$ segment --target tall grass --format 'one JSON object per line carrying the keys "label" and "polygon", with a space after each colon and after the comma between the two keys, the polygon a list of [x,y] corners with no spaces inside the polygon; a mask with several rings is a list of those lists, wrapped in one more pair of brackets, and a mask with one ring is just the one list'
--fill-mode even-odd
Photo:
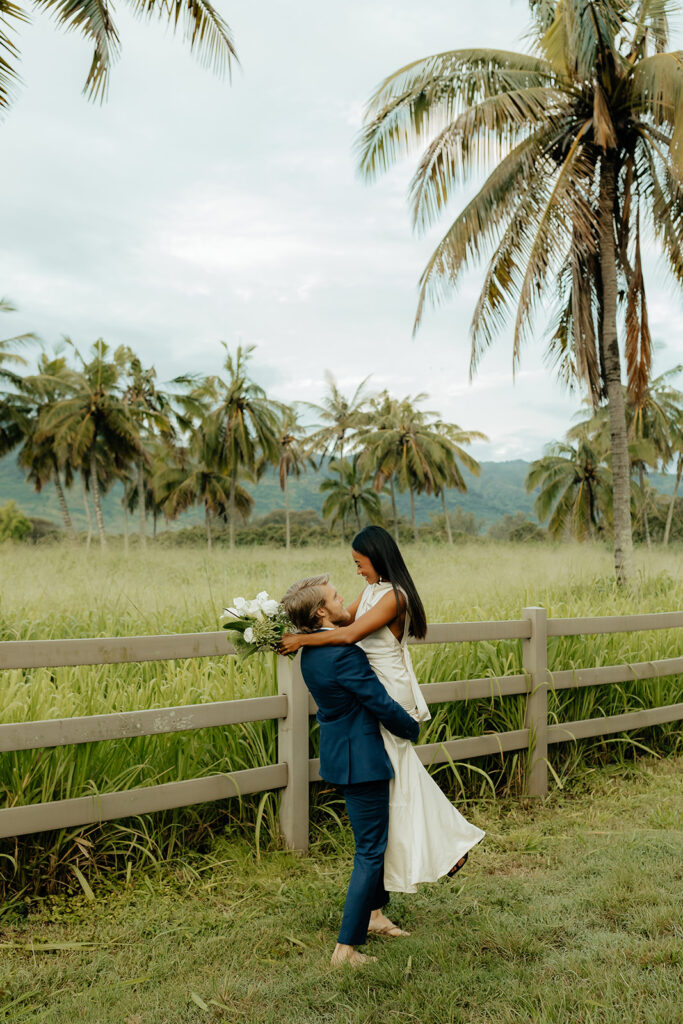
{"label": "tall grass", "polygon": [[[29,548],[6,546],[0,550],[0,571],[5,582],[0,599],[0,640],[184,632],[216,629],[221,608],[238,595],[250,596],[262,589],[279,596],[294,579],[328,569],[349,601],[360,589],[348,551],[324,549],[293,552],[259,549],[234,554],[150,549],[125,558],[120,551],[86,553],[64,547]],[[683,550],[640,552],[638,578],[632,591],[620,591],[612,584],[610,552],[596,546],[546,547],[474,544],[460,547],[407,547],[405,553],[432,622],[518,618],[524,605],[545,605],[550,616],[606,615],[682,609],[683,605]],[[6,754],[0,760],[0,783],[7,805],[37,803],[257,766],[276,760],[276,723],[270,722]],[[130,867],[140,860],[157,861],[174,856],[185,847],[201,848],[227,828],[247,833],[256,847],[277,840],[277,797],[272,793],[93,826],[39,834],[0,844],[0,885],[6,892],[53,890],[77,884],[78,872]],[[256,659],[239,666],[232,657],[183,661],[6,672],[0,680],[0,722],[14,722],[242,698],[275,692],[271,659]],[[550,639],[549,669],[576,668],[677,656],[682,650],[680,631]],[[568,721],[681,701],[683,676],[550,693],[550,720]],[[520,641],[442,645],[413,649],[416,670],[421,683],[521,672]],[[551,767],[558,785],[601,763],[628,759],[643,748],[664,755],[680,749],[680,726],[674,723],[625,735],[558,745],[551,749]],[[470,700],[435,706],[433,719],[423,727],[421,743],[524,727],[524,697]],[[462,802],[494,791],[519,793],[525,760],[524,752],[438,768],[440,783]],[[324,784],[313,791],[313,830],[320,835],[337,813],[337,803]],[[318,739],[312,729],[312,757]]]}

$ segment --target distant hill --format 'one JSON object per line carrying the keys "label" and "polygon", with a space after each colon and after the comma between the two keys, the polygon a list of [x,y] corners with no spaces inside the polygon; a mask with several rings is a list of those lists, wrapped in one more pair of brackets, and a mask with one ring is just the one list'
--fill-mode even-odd
{"label": "distant hill", "polygon": [[[521,512],[535,521],[532,509],[534,496],[526,493],[523,483],[530,464],[522,459],[503,462],[482,462],[480,478],[465,472],[468,491],[463,494],[452,490],[447,493],[448,508],[452,511],[459,507],[465,512],[470,512],[486,526],[508,514]],[[15,454],[0,459],[0,506],[13,499],[27,515],[51,520],[62,525],[54,486],[50,485],[39,495],[25,481],[23,471],[17,466]],[[319,513],[323,504],[318,483],[329,473],[324,469],[318,472],[310,471],[299,479],[290,478],[290,505],[293,510],[311,509]],[[262,516],[274,510],[283,508],[283,497],[275,471],[269,471],[257,485],[246,485],[255,498],[254,516]],[[106,528],[113,533],[123,533],[122,487],[119,483],[103,499],[103,509]],[[66,495],[75,528],[79,530],[88,528],[83,506],[80,485],[76,484]],[[441,513],[441,500],[419,494],[416,498],[416,516],[419,522],[426,522],[432,515]],[[203,511],[195,509],[186,513],[169,527],[174,528],[203,522]],[[650,479],[653,486],[663,493],[673,493],[673,476],[653,475]],[[409,496],[396,495],[400,515],[409,516]],[[166,523],[160,522],[159,529],[166,528]]]}

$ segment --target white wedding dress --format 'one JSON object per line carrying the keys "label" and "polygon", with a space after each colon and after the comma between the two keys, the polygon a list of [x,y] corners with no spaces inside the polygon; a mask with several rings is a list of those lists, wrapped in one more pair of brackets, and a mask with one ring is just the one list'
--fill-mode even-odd
{"label": "white wedding dress", "polygon": [[[384,886],[388,891],[415,892],[418,883],[435,881],[447,873],[465,853],[483,839],[485,833],[467,821],[447,798],[422,764],[409,740],[397,737],[380,725],[381,734],[394,771],[394,778],[390,781],[389,832],[385,857]],[[386,625],[357,643],[367,654],[371,666],[391,697],[421,722],[431,717],[415,676],[407,644],[408,618],[407,613],[403,636],[400,642]],[[355,618],[366,612],[391,590],[391,583],[381,582],[367,586],[362,596]]]}

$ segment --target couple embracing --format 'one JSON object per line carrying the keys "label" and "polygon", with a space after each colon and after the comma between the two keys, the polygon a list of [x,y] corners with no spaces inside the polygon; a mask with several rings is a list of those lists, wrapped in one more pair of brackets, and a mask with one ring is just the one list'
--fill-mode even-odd
{"label": "couple embracing", "polygon": [[351,544],[357,571],[368,583],[361,595],[347,609],[327,574],[295,582],[281,601],[290,618],[301,632],[283,636],[280,652],[290,654],[302,647],[301,672],[318,706],[317,718],[320,725],[320,775],[342,790],[354,836],[355,854],[338,940],[331,963],[358,966],[371,959],[356,949],[371,933],[397,938],[408,934],[383,914],[391,892],[415,892],[419,882],[433,882],[445,875],[453,876],[464,864],[469,850],[484,838],[484,832],[466,821],[423,767],[411,743],[418,739],[419,723],[431,717],[415,676],[407,646],[408,634],[423,639],[427,629],[423,605],[397,545],[384,528],[370,525],[358,533]]}

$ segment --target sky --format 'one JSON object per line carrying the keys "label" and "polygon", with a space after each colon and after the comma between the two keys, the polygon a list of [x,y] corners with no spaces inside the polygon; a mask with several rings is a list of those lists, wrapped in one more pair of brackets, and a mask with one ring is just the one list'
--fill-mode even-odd
{"label": "sky", "polygon": [[[435,244],[476,186],[455,194],[442,220],[422,238],[411,230],[406,195],[416,160],[407,159],[371,186],[358,178],[353,148],[367,99],[382,78],[410,61],[444,50],[472,46],[523,49],[529,9],[524,0],[345,1],[217,0],[215,5],[232,28],[240,63],[229,82],[207,71],[163,24],[136,22],[124,8],[115,13],[122,44],[105,105],[89,103],[81,94],[92,53],[83,38],[56,30],[44,14],[20,31],[22,89],[0,129],[3,138],[1,170],[0,294],[11,299],[19,312],[1,317],[0,337],[34,330],[50,350],[66,334],[84,351],[98,338],[132,347],[163,383],[182,373],[217,373],[225,353],[220,343],[255,345],[251,374],[275,399],[319,402],[329,369],[344,392],[351,392],[370,374],[370,390],[387,389],[398,397],[427,393],[424,406],[466,429],[484,431],[490,438],[471,447],[477,459],[536,459],[548,442],[563,437],[582,401],[557,385],[543,360],[542,319],[537,340],[527,343],[513,384],[510,331],[502,331],[470,384],[468,330],[484,267],[471,269],[449,302],[427,312],[416,338],[411,337],[419,275]],[[653,252],[646,261],[650,319],[655,345],[655,374],[683,360],[682,301]],[[672,35],[672,48],[683,46],[680,20]]]}

